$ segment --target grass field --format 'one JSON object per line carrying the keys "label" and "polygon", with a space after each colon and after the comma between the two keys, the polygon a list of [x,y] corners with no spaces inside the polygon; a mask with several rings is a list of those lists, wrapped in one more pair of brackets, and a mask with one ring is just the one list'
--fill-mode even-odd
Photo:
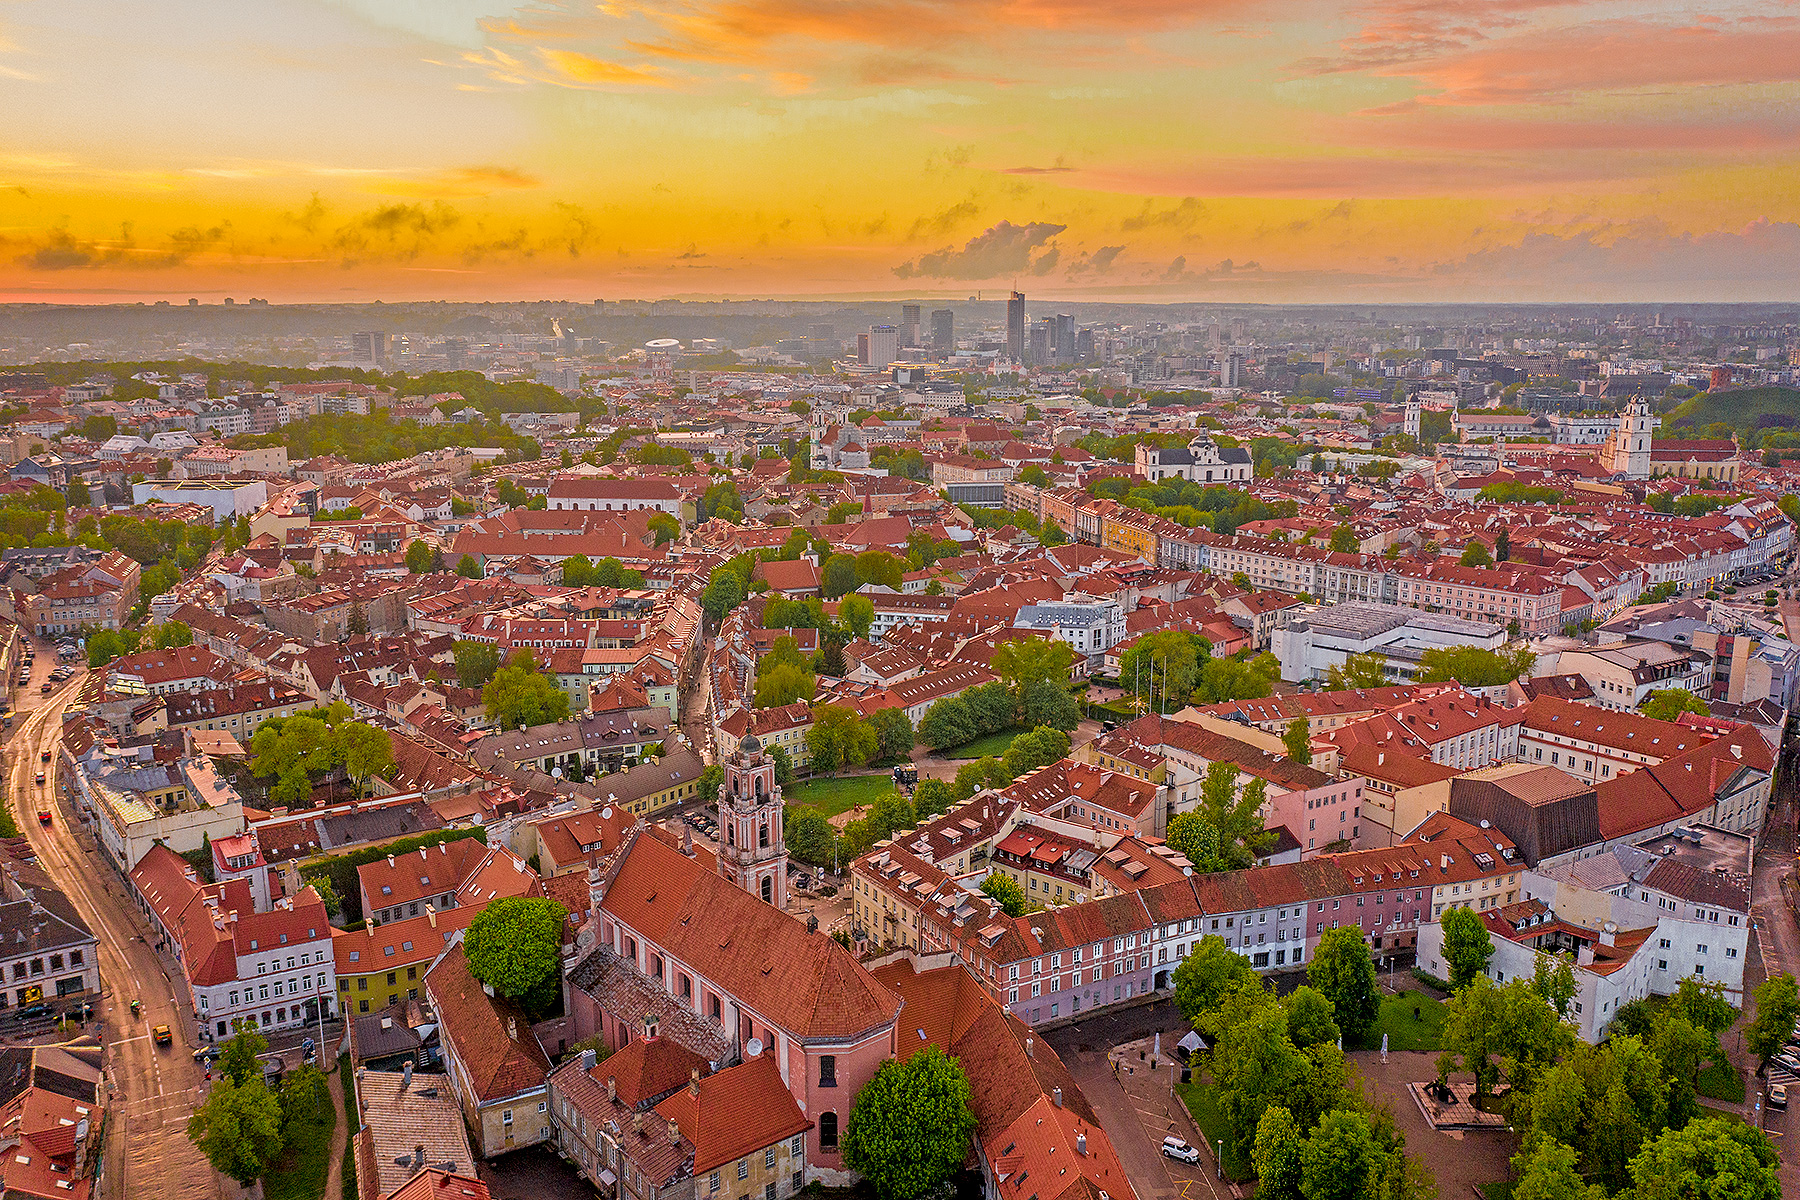
{"label": "grass field", "polygon": [[1177,1084],[1175,1088],[1213,1149],[1224,1140],[1224,1169],[1229,1180],[1244,1181],[1253,1178],[1254,1173],[1250,1161],[1233,1146],[1230,1124],[1220,1106],[1217,1085],[1203,1082],[1196,1081],[1185,1085]]}
{"label": "grass field", "polygon": [[288,1141],[281,1158],[263,1180],[264,1200],[320,1200],[323,1194],[331,1157],[335,1151],[335,1110],[327,1095],[321,1114],[314,1120],[297,1120],[285,1127]]}
{"label": "grass field", "polygon": [[[1440,1049],[1445,1005],[1417,991],[1404,991],[1397,994],[1383,996],[1378,1019],[1369,1043],[1370,1049],[1379,1049],[1382,1035],[1388,1034],[1390,1051],[1436,1051]],[[1413,1015],[1415,1006],[1420,1010],[1416,1020]]]}
{"label": "grass field", "polygon": [[789,806],[816,808],[828,818],[862,805],[867,805],[880,796],[893,790],[892,775],[885,773],[817,779],[797,783],[783,790],[784,799]]}
{"label": "grass field", "polygon": [[1027,731],[1023,726],[980,737],[961,746],[940,751],[941,757],[958,760],[975,759],[991,756],[1002,756],[1017,736]]}

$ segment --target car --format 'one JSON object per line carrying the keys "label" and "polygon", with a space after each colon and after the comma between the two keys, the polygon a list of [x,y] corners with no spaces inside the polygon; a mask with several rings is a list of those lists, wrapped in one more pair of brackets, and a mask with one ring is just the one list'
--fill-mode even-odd
{"label": "car", "polygon": [[1768,1106],[1772,1109],[1786,1110],[1787,1106],[1787,1086],[1782,1083],[1774,1083],[1768,1089],[1767,1098]]}
{"label": "car", "polygon": [[54,690],[54,683],[47,681],[41,685],[40,692],[47,695]]}
{"label": "car", "polygon": [[44,785],[46,781],[46,776],[44,772],[41,771],[36,774],[35,779],[36,784],[40,786]]}
{"label": "car", "polygon": [[40,761],[47,763],[51,761],[52,755],[51,751],[45,748],[40,755]]}
{"label": "car", "polygon": [[155,1025],[152,1030],[153,1040],[157,1046],[168,1046],[172,1044],[172,1035],[169,1025]]}
{"label": "car", "polygon": [[194,1051],[192,1057],[196,1063],[210,1063],[216,1060],[220,1053],[218,1046],[211,1044],[202,1046]]}
{"label": "car", "polygon": [[17,1009],[17,1017],[21,1022],[29,1020],[41,1018],[49,1016],[51,1010],[47,1004],[38,1003]]}
{"label": "car", "polygon": [[1161,1153],[1165,1157],[1188,1164],[1196,1164],[1199,1160],[1199,1151],[1193,1146],[1178,1137],[1169,1136],[1164,1138],[1161,1144]]}
{"label": "car", "polygon": [[1784,1051],[1773,1056],[1771,1062],[1781,1066],[1790,1071],[1800,1074],[1800,1051]]}
{"label": "car", "polygon": [[48,825],[52,822],[52,814],[50,810],[38,810],[37,817],[41,824]]}

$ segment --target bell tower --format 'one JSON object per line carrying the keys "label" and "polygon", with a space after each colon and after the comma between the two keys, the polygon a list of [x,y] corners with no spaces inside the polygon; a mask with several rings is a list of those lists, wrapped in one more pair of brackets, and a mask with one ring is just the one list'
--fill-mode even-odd
{"label": "bell tower", "polygon": [[1613,472],[1635,480],[1649,479],[1651,471],[1652,419],[1648,404],[1641,394],[1632,397],[1623,413],[1613,441],[1610,466]]}
{"label": "bell tower", "polygon": [[724,776],[718,797],[721,841],[717,853],[718,870],[724,878],[775,907],[784,909],[788,900],[782,797],[775,779],[775,763],[755,735],[747,735],[723,764]]}

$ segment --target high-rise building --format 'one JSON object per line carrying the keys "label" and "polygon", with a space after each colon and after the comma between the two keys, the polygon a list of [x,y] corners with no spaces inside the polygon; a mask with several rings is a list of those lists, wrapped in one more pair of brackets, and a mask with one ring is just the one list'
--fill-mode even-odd
{"label": "high-rise building", "polygon": [[1243,355],[1235,349],[1219,357],[1219,386],[1229,388],[1242,387],[1244,364]]}
{"label": "high-rise building", "polygon": [[1028,359],[1031,366],[1045,366],[1051,364],[1054,353],[1051,342],[1051,331],[1054,325],[1048,318],[1032,327],[1030,331],[1031,338]]}
{"label": "high-rise building", "polygon": [[1007,307],[1007,348],[1009,358],[1016,363],[1023,364],[1026,360],[1026,315],[1024,294],[1015,291],[1010,294]]}
{"label": "high-rise building", "polygon": [[1071,363],[1077,360],[1077,339],[1074,318],[1068,314],[1059,314],[1055,319],[1053,338],[1057,359],[1060,363]]}
{"label": "high-rise building", "polygon": [[886,367],[897,359],[899,346],[898,331],[894,325],[876,325],[870,327],[868,338],[868,364],[879,367]]}
{"label": "high-rise building", "polygon": [[352,358],[356,361],[380,366],[385,364],[387,356],[388,336],[385,332],[377,331],[353,333],[352,338]]}
{"label": "high-rise building", "polygon": [[955,349],[954,324],[954,311],[947,308],[933,311],[931,316],[932,344],[936,350],[947,352]]}
{"label": "high-rise building", "polygon": [[900,327],[901,345],[907,347],[916,347],[920,345],[920,326],[921,306],[916,304],[902,305],[902,318]]}

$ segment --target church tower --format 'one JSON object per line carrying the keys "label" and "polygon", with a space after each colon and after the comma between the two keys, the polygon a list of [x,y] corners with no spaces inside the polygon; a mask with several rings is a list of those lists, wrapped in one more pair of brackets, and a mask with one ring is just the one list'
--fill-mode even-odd
{"label": "church tower", "polygon": [[775,781],[775,763],[754,735],[747,735],[723,764],[724,776],[718,798],[721,843],[716,854],[719,872],[724,878],[775,907],[784,909],[788,899],[781,791]]}
{"label": "church tower", "polygon": [[1405,412],[1403,432],[1416,440],[1420,437],[1422,425],[1422,401],[1418,393],[1414,392],[1408,395],[1405,405]]}
{"label": "church tower", "polygon": [[1648,404],[1640,394],[1632,397],[1621,418],[1612,446],[1609,466],[1614,473],[1636,480],[1648,479],[1651,471],[1652,420]]}

